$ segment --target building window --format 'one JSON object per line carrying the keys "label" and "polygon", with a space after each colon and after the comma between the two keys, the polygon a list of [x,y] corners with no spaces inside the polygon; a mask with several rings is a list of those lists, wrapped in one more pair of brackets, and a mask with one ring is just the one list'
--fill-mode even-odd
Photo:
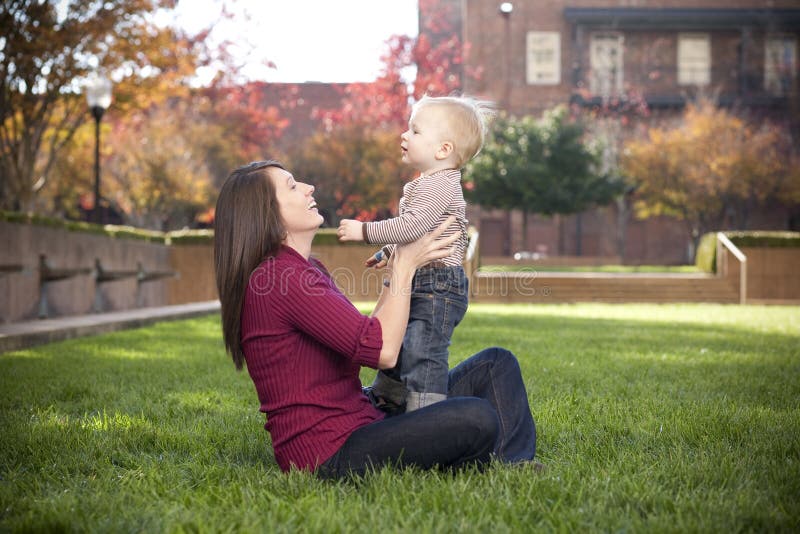
{"label": "building window", "polygon": [[706,33],[681,33],[678,37],[678,85],[686,85],[705,86],[711,84],[711,56],[710,35]]}
{"label": "building window", "polygon": [[785,96],[790,92],[796,78],[797,68],[797,38],[793,36],[770,36],[766,38],[765,49],[764,89],[775,96]]}
{"label": "building window", "polygon": [[590,56],[591,73],[590,78],[590,91],[594,94],[603,97],[616,96],[622,93],[623,87],[623,35],[616,33],[596,33],[591,35]]}
{"label": "building window", "polygon": [[532,31],[527,33],[526,47],[527,51],[527,83],[533,85],[556,85],[561,83],[561,49],[559,32],[540,32]]}

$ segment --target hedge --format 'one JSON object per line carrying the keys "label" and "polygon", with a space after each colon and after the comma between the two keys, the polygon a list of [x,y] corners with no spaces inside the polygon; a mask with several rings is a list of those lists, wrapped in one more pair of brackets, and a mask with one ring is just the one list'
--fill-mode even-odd
{"label": "hedge", "polygon": [[742,231],[740,232],[725,232],[725,235],[738,247],[784,248],[795,248],[800,247],[800,232],[778,231]]}
{"label": "hedge", "polygon": [[120,225],[103,225],[80,221],[72,221],[31,213],[0,211],[0,220],[14,223],[29,224],[54,228],[61,228],[70,231],[102,235],[113,238],[135,239],[156,243],[167,244],[167,235],[161,232]]}
{"label": "hedge", "polygon": [[[730,241],[739,248],[800,248],[800,232],[778,231],[736,231],[734,232],[724,232]],[[716,232],[710,232],[702,236],[698,245],[695,263],[697,267],[706,272],[716,272]]]}
{"label": "hedge", "polygon": [[364,242],[339,242],[337,234],[337,228],[321,228],[316,234],[313,241],[313,245],[318,246],[328,246],[339,245],[343,246],[364,245]]}
{"label": "hedge", "polygon": [[214,230],[206,229],[190,230],[186,229],[185,230],[173,231],[166,234],[168,244],[173,245],[194,245],[213,244]]}
{"label": "hedge", "polygon": [[[168,232],[162,232],[118,225],[102,225],[79,221],[72,221],[30,213],[4,211],[0,210],[0,221],[61,228],[73,231],[105,235],[112,238],[136,239],[156,243],[176,245],[209,244],[213,242],[213,230],[183,230]],[[800,232],[778,231],[739,231],[724,233],[737,247],[767,247],[771,248],[800,247]],[[705,272],[715,272],[716,232],[711,232],[704,235],[700,240],[697,251],[695,264]],[[348,245],[360,243],[339,243],[336,228],[324,228],[317,232],[313,244],[317,246]]]}
{"label": "hedge", "polygon": [[695,265],[701,270],[708,273],[712,273],[716,271],[715,267],[716,259],[716,232],[711,232],[703,235],[700,240],[697,249],[695,259]]}
{"label": "hedge", "polygon": [[71,231],[102,235],[116,239],[132,239],[161,244],[181,245],[186,244],[204,244],[213,242],[213,230],[182,230],[170,232],[163,232],[138,228],[122,225],[103,225],[80,221],[72,221],[30,213],[6,211],[0,210],[0,221],[64,229]]}

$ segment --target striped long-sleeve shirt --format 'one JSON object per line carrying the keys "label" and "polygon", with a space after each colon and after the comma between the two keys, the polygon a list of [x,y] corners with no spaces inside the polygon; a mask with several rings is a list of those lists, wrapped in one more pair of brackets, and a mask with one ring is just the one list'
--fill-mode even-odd
{"label": "striped long-sleeve shirt", "polygon": [[394,250],[392,245],[412,242],[438,227],[449,215],[456,216],[456,223],[445,231],[442,238],[446,238],[457,232],[461,232],[461,238],[454,243],[452,253],[442,260],[448,266],[458,266],[462,264],[467,245],[467,221],[465,213],[466,206],[461,186],[461,174],[459,170],[448,169],[436,172],[430,175],[422,175],[405,185],[399,206],[400,216],[382,221],[365,223],[364,228],[365,242],[373,244],[386,244],[391,246],[383,248],[388,255]]}

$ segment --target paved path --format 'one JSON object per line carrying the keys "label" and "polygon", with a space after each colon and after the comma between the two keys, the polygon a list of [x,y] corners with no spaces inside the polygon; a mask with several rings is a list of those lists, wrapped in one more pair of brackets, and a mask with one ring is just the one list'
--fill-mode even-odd
{"label": "paved path", "polygon": [[142,326],[162,321],[173,320],[218,313],[220,304],[216,300],[210,301],[179,305],[145,308],[113,312],[2,324],[0,324],[0,353],[82,336],[93,335]]}

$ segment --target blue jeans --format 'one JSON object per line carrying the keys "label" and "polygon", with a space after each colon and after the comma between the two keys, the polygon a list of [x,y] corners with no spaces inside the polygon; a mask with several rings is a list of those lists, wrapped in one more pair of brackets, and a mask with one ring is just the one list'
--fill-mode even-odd
{"label": "blue jeans", "polygon": [[438,468],[455,468],[470,464],[484,464],[494,457],[506,463],[532,461],[536,451],[536,431],[518,361],[512,353],[502,348],[488,348],[474,355],[449,372],[449,399],[421,409],[392,417],[362,427],[353,432],[338,451],[315,471],[321,478],[339,478],[349,475],[362,475],[369,470],[387,465],[400,467],[415,466],[423,469]]}
{"label": "blue jeans", "polygon": [[[437,267],[424,267],[416,271],[413,281],[408,324],[396,367],[392,370],[380,371],[373,385],[373,394],[397,405],[405,405],[406,411],[412,411],[446,399],[448,391],[448,350],[454,329],[464,317],[468,304],[468,280],[461,266],[441,266]],[[393,389],[385,377],[402,382],[407,390],[404,394]]]}

